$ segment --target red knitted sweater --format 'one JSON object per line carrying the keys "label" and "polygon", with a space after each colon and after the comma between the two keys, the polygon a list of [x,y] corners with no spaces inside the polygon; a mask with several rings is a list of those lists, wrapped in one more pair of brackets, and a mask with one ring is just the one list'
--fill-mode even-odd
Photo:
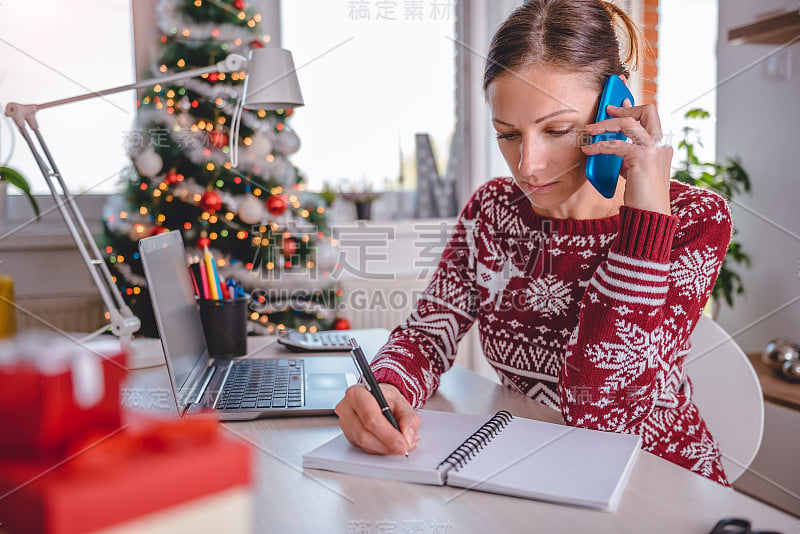
{"label": "red knitted sweater", "polygon": [[691,398],[691,385],[684,366],[691,333],[713,286],[730,240],[732,223],[726,202],[716,194],[673,181],[670,187],[672,216],[622,206],[617,216],[590,220],[551,219],[535,214],[528,200],[510,178],[497,178],[479,187],[462,211],[438,267],[409,318],[395,329],[372,366],[379,381],[397,386],[414,407],[420,407],[437,389],[441,374],[452,366],[459,341],[477,319],[483,352],[505,385],[560,411],[567,425],[641,435],[644,449],[727,486],[718,448]]}

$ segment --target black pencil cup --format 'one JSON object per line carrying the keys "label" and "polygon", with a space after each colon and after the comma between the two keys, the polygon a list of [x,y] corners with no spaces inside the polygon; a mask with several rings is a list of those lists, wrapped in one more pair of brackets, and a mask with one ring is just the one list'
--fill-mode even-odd
{"label": "black pencil cup", "polygon": [[210,356],[220,358],[230,358],[247,354],[247,327],[248,297],[238,297],[240,298],[220,300],[198,299],[199,311],[205,337]]}

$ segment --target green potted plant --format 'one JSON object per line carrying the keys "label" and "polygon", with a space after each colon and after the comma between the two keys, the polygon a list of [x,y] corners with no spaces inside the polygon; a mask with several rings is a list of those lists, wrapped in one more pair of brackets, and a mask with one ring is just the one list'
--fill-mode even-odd
{"label": "green potted plant", "polygon": [[36,215],[36,218],[39,219],[40,213],[38,205],[34,197],[30,191],[30,187],[26,179],[16,170],[10,167],[0,165],[0,183],[13,185],[22,191],[28,199]]}
{"label": "green potted plant", "polygon": [[[672,177],[679,181],[714,191],[730,201],[736,196],[750,191],[751,186],[748,174],[737,157],[727,158],[721,163],[701,161],[697,155],[696,146],[703,146],[697,129],[688,124],[682,130],[682,140],[678,143],[677,151],[681,158],[679,164]],[[738,270],[742,267],[748,267],[750,263],[749,256],[743,251],[735,229],[711,296],[712,316],[716,316],[719,310],[719,305],[723,300],[729,307],[733,306],[734,295],[743,293],[744,287]],[[708,111],[698,108],[688,110],[684,115],[688,122],[707,119],[710,115]]]}
{"label": "green potted plant", "polygon": [[319,194],[325,203],[327,207],[331,207],[336,199],[337,195],[337,192],[333,186],[328,182],[324,182],[323,187]]}

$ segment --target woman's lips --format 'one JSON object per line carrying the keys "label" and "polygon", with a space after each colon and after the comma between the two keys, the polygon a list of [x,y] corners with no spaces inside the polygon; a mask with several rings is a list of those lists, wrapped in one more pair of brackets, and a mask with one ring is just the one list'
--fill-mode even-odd
{"label": "woman's lips", "polygon": [[524,183],[525,188],[531,193],[537,194],[541,194],[546,193],[553,189],[558,182],[552,182],[547,184],[535,185],[527,183]]}

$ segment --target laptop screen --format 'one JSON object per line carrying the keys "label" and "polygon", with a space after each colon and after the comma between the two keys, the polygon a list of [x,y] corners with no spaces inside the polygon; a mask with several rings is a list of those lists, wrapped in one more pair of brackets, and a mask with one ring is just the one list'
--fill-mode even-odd
{"label": "laptop screen", "polygon": [[174,384],[176,396],[185,385],[194,368],[203,369],[208,365],[209,358],[200,318],[186,262],[182,238],[180,232],[174,231],[139,240],[139,247],[153,307],[171,379]]}

